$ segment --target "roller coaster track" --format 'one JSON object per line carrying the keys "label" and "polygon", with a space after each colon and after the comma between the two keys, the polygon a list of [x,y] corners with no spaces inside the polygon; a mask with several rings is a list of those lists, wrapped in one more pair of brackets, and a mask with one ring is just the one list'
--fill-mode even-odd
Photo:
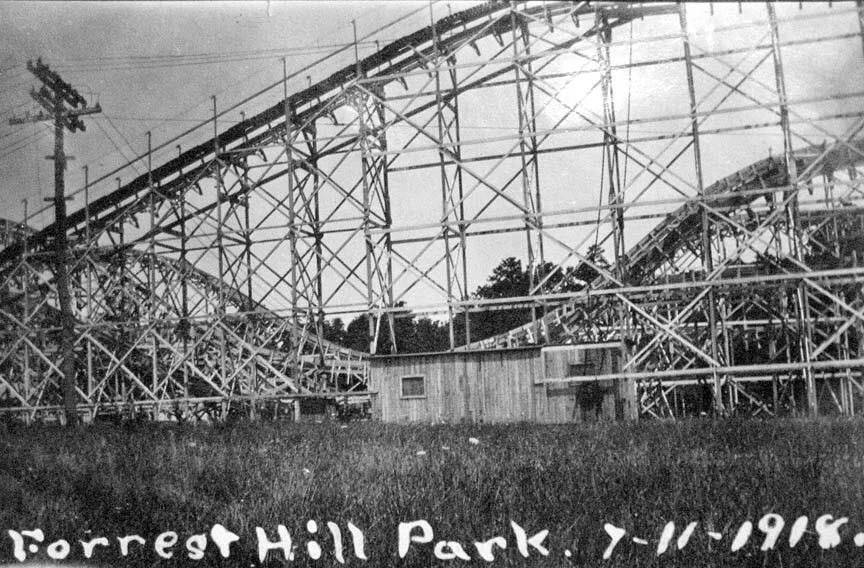
{"label": "roller coaster track", "polygon": [[[833,41],[861,42],[861,33],[820,33],[807,38],[781,38],[781,23],[854,15],[864,31],[861,8],[777,17],[770,3],[762,14],[717,29],[765,28],[764,36],[727,50],[701,49],[687,25],[687,7],[676,3],[490,2],[446,16],[345,66],[321,81],[288,95],[288,76],[266,91],[278,93],[278,102],[219,132],[214,98],[213,137],[202,141],[205,123],[184,133],[192,147],[110,189],[110,173],[90,184],[97,198],[68,216],[78,336],[76,356],[82,413],[136,404],[158,415],[202,412],[213,418],[266,401],[366,393],[366,355],[324,339],[323,318],[366,313],[370,352],[387,333],[395,344],[394,319],[417,308],[409,298],[422,287],[437,298],[424,307],[449,316],[452,349],[494,349],[536,344],[621,343],[624,364],[615,377],[634,385],[633,412],[647,417],[705,411],[698,398],[710,394],[707,408],[724,413],[745,404],[750,412],[771,414],[803,407],[853,412],[863,391],[858,350],[864,300],[858,286],[862,202],[857,171],[864,151],[859,111],[839,110],[820,118],[805,117],[785,90],[781,50]],[[0,258],[0,346],[0,397],[9,411],[36,418],[59,409],[56,294],[50,276],[53,224],[30,230],[6,224]],[[524,235],[529,268],[542,262],[551,245],[563,250],[561,264],[588,261],[563,231],[592,224],[598,235],[603,226],[616,260],[579,292],[555,293],[538,276],[528,297],[487,300],[468,297],[469,240]],[[616,118],[613,75],[654,65],[684,65],[688,75],[680,89],[691,112],[638,119]],[[581,156],[595,148],[601,151],[599,211],[542,209],[541,190],[552,193],[538,171],[546,155]],[[703,189],[700,142],[710,133],[775,128],[784,148]],[[499,336],[458,344],[454,321],[493,309],[533,309],[533,321]],[[461,118],[496,105],[515,111],[517,133],[466,140]],[[417,184],[433,181],[436,212],[429,222],[393,220],[417,204],[390,202],[396,186],[418,200]],[[641,215],[630,210],[656,182],[681,193]],[[572,102],[567,90],[582,77],[598,77],[583,97],[602,91],[602,110]],[[632,47],[674,41],[684,52],[634,62]],[[658,220],[635,245],[624,248],[625,225],[632,220]],[[675,33],[635,37],[632,33],[644,20],[678,25]],[[704,126],[709,116],[766,113],[735,126]],[[629,125],[670,124],[661,134],[629,137]],[[854,101],[861,93],[826,92],[802,101]],[[814,126],[822,145],[796,130],[794,121]],[[682,155],[694,159],[695,171],[679,174],[675,163]],[[771,61],[775,72],[769,84],[755,72]],[[752,83],[772,94],[768,103],[747,90]],[[619,162],[639,169],[629,180],[620,178]],[[565,114],[557,121],[542,114],[550,104]],[[710,90],[693,81],[695,71],[710,79]],[[742,67],[752,54],[763,55],[754,66]],[[832,130],[819,121],[847,121]],[[659,155],[649,144],[669,142]],[[630,45],[628,62],[616,49]],[[602,143],[579,136],[601,133]],[[721,102],[708,101],[719,88]],[[737,106],[723,107],[734,94]],[[551,64],[565,60],[564,72]]]}
{"label": "roller coaster track", "polygon": [[[256,304],[240,290],[228,289],[210,274],[179,260],[131,249],[120,251],[107,247],[88,251],[88,257],[98,269],[93,272],[105,280],[118,280],[117,269],[133,273],[136,265],[145,268],[152,264],[160,275],[184,274],[187,285],[203,296],[214,296],[221,287],[227,305],[248,310],[242,318],[236,318],[232,331],[233,339],[227,349],[227,357],[236,360],[245,358],[248,352],[254,352],[262,379],[255,390],[262,399],[312,395],[327,396],[340,382],[344,385],[341,392],[349,392],[365,383],[367,371],[363,354],[318,337],[308,337],[308,331],[295,330],[301,337],[298,351],[303,351],[305,344],[315,341],[314,355],[292,356],[292,341],[297,344],[285,319]],[[146,396],[131,405],[145,408],[158,405],[169,411],[183,413],[175,400],[183,397],[187,413],[211,413],[221,409],[212,405],[217,399],[232,400],[232,395],[199,369],[208,367],[208,363],[184,361],[182,365],[171,365],[171,372],[187,375],[182,393],[169,388],[161,394],[140,384]],[[124,322],[113,321],[103,316],[97,325],[78,324],[89,329],[81,338],[99,348],[108,359],[106,374],[131,366],[133,360],[149,357],[153,351],[145,346],[124,344],[118,336],[118,328],[122,331]],[[19,307],[26,304],[36,307],[40,314],[39,328],[48,336],[58,331],[59,313],[46,299],[57,295],[52,279],[33,284],[26,294],[22,289],[11,286],[5,290],[4,304]],[[184,340],[195,343],[207,358],[206,347],[214,341],[206,339],[207,331],[193,320],[183,325],[174,325],[166,336],[174,337],[159,348],[156,356],[169,359],[183,350]],[[95,413],[115,412],[131,403],[126,392],[122,395],[103,384],[92,392],[81,392],[85,405]],[[146,285],[130,278],[122,284],[133,291],[133,296],[147,297]],[[20,326],[21,314],[5,308],[0,316],[14,326]],[[126,312],[132,326],[139,325],[140,314]],[[41,350],[42,354],[57,355],[52,346]],[[76,352],[81,361],[88,357],[80,347]],[[7,353],[1,362],[8,366],[12,361]],[[216,365],[211,352],[209,367]],[[56,369],[48,361],[49,371]],[[24,409],[36,410],[32,404]],[[165,365],[159,365],[160,372],[165,370]],[[210,418],[219,418],[218,412]]]}
{"label": "roller coaster track", "polygon": [[[484,349],[509,348],[539,343],[554,344],[600,341],[621,338],[617,333],[604,336],[592,336],[588,326],[583,332],[576,331],[581,324],[589,325],[595,323],[602,308],[593,313],[590,304],[593,291],[611,287],[606,277],[598,276],[583,294],[567,304],[554,308],[538,320],[501,334],[471,343],[461,349]],[[679,207],[669,214],[627,252],[627,265],[633,279],[648,285],[663,283],[662,268],[697,237],[701,227],[701,211],[695,200]],[[764,187],[781,187],[788,184],[787,169],[782,159],[770,157],[758,161],[709,186],[705,192],[714,208],[734,212],[747,210],[754,201],[765,198]],[[864,138],[847,145],[840,145],[826,151],[825,146],[812,146],[795,152],[798,171],[810,171],[812,178],[832,175],[836,170],[853,169],[864,161]],[[820,209],[803,214],[803,223],[809,227],[819,227],[844,212]],[[718,276],[721,282],[726,275],[740,275],[742,267],[736,265]],[[690,274],[692,280],[700,279],[705,274]],[[748,275],[753,277],[759,274],[751,266]],[[860,207],[850,212],[860,219]],[[669,283],[668,274],[664,282]],[[615,272],[615,265],[609,271]]]}
{"label": "roller coaster track", "polygon": [[[213,140],[203,143],[128,183],[90,204],[86,216],[83,208],[69,215],[67,221],[71,232],[82,234],[89,219],[90,231],[97,232],[117,222],[116,213],[120,208],[128,216],[145,210],[150,198],[167,201],[208,173],[218,160],[232,161],[234,156],[247,152],[254,153],[259,146],[285,135],[285,103],[280,103],[227,129]],[[510,11],[502,2],[491,2],[477,7],[455,13],[438,21],[433,27],[423,29],[384,46],[380,51],[352,65],[347,66],[320,82],[290,96],[286,104],[294,110],[294,123],[301,125],[322,114],[335,101],[342,99],[345,87],[360,78],[373,79],[378,76],[391,78],[423,67],[433,52],[433,38],[438,38],[438,49],[445,51],[470,39],[475,41],[489,35],[499,37],[511,31],[515,20],[509,18]],[[670,3],[634,6],[612,3],[606,10],[612,26],[621,26],[633,19],[659,14],[675,13],[676,8]],[[562,13],[585,17],[593,16],[595,10],[588,4],[576,9],[567,2],[552,2],[524,10],[526,15],[549,17]],[[28,239],[26,246],[32,251],[44,247],[53,233],[53,225],[49,225]],[[0,267],[21,257],[25,244],[17,242],[0,252]],[[506,70],[491,73],[462,88],[466,90],[503,74]],[[332,147],[333,154],[350,145],[350,141]],[[416,114],[427,108],[421,106],[410,113]],[[218,155],[213,152],[215,147],[222,149]],[[416,47],[430,45],[422,50]]]}

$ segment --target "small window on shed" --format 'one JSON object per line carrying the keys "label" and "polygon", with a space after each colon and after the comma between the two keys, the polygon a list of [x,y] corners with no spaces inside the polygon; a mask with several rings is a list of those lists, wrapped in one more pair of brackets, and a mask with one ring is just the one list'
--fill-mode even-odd
{"label": "small window on shed", "polygon": [[407,376],[401,378],[401,394],[402,398],[425,398],[426,395],[425,390],[425,376]]}

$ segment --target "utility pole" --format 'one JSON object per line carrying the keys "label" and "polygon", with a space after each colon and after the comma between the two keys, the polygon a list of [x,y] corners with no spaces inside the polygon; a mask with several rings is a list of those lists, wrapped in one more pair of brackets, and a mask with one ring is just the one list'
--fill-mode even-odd
{"label": "utility pole", "polygon": [[45,109],[33,117],[28,113],[23,117],[11,118],[8,123],[12,125],[53,120],[55,135],[54,155],[45,157],[54,161],[55,190],[53,199],[55,210],[55,235],[54,239],[55,257],[55,278],[61,315],[61,345],[62,361],[61,366],[63,402],[67,427],[78,423],[76,384],[75,379],[76,369],[74,349],[75,337],[75,319],[71,307],[71,298],[67,273],[68,253],[66,222],[66,201],[64,179],[67,157],[64,152],[64,132],[66,128],[72,133],[86,130],[80,116],[102,112],[99,103],[89,108],[85,99],[70,85],[62,80],[59,75],[42,62],[40,57],[35,64],[28,60],[27,69],[43,83],[40,89],[31,88],[30,96]]}

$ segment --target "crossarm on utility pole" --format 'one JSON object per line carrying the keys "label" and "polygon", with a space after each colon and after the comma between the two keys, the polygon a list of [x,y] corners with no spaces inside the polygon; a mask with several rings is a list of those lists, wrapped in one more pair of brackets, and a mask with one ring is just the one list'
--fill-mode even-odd
{"label": "crossarm on utility pole", "polygon": [[86,129],[79,117],[101,112],[100,104],[87,108],[85,99],[39,59],[35,65],[28,61],[27,68],[44,84],[39,90],[31,89],[31,97],[45,109],[34,115],[27,114],[23,117],[15,117],[8,119],[11,125],[53,120],[55,136],[54,154],[46,158],[54,160],[54,181],[55,235],[54,252],[55,280],[61,317],[61,346],[62,360],[61,365],[63,402],[66,424],[70,426],[77,424],[76,359],[74,351],[75,339],[75,317],[72,311],[68,269],[68,250],[66,220],[65,171],[68,158],[64,151],[64,136],[66,128],[71,132]]}

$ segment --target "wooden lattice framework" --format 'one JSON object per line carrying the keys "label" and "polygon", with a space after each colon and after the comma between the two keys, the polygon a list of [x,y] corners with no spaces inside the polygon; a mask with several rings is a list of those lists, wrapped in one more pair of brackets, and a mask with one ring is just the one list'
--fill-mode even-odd
{"label": "wooden lattice framework", "polygon": [[[198,144],[169,158],[170,144],[150,147],[135,162],[147,172],[126,180],[108,175],[84,184],[85,206],[69,216],[80,411],[86,415],[126,408],[146,409],[154,415],[226,417],[234,408],[254,410],[308,396],[365,396],[366,356],[323,339],[323,318],[367,313],[370,351],[381,334],[394,334],[394,320],[412,310],[443,314],[450,322],[451,349],[488,348],[529,344],[620,342],[624,355],[622,372],[602,377],[632,382],[640,416],[671,416],[704,411],[770,414],[793,411],[854,413],[860,406],[864,304],[859,263],[863,222],[859,170],[864,154],[864,112],[846,109],[808,114],[803,105],[862,100],[862,92],[826,91],[802,101],[788,94],[784,52],[838,41],[861,54],[864,11],[861,4],[825,4],[779,18],[770,2],[752,19],[718,24],[715,31],[751,30],[734,49],[713,50],[688,25],[688,5],[547,2],[488,3],[447,16],[354,62],[320,82],[290,95],[287,76],[266,92],[279,102],[224,130],[215,97],[212,120],[183,135]],[[60,410],[57,298],[50,272],[52,226],[31,228],[26,212],[20,224],[5,226],[0,261],[0,394],[6,411],[34,420]],[[549,275],[532,277],[530,295],[498,301],[470,298],[473,259],[517,233],[529,269],[545,262],[591,264],[600,275],[580,292],[555,292]],[[623,74],[661,65],[674,69],[684,111],[634,119],[619,103]],[[706,146],[714,136],[755,131],[773,131],[781,149],[756,156],[719,182],[705,178]],[[534,321],[500,336],[472,342],[469,323],[490,310],[530,307]],[[599,207],[546,205],[561,194],[560,180],[584,174]],[[805,39],[783,35],[794,22],[840,17],[856,22],[854,33],[826,29]],[[464,125],[487,107],[507,126],[481,137]],[[592,241],[606,247],[612,267],[596,265],[584,255]],[[421,221],[406,213],[406,193],[435,218]],[[452,325],[457,315],[468,320],[468,345],[459,345]],[[631,53],[657,41],[668,49],[635,62]],[[630,226],[653,223],[646,236],[632,243]],[[663,33],[632,35],[641,22],[656,23]],[[629,127],[647,124],[654,130],[633,136]]]}

